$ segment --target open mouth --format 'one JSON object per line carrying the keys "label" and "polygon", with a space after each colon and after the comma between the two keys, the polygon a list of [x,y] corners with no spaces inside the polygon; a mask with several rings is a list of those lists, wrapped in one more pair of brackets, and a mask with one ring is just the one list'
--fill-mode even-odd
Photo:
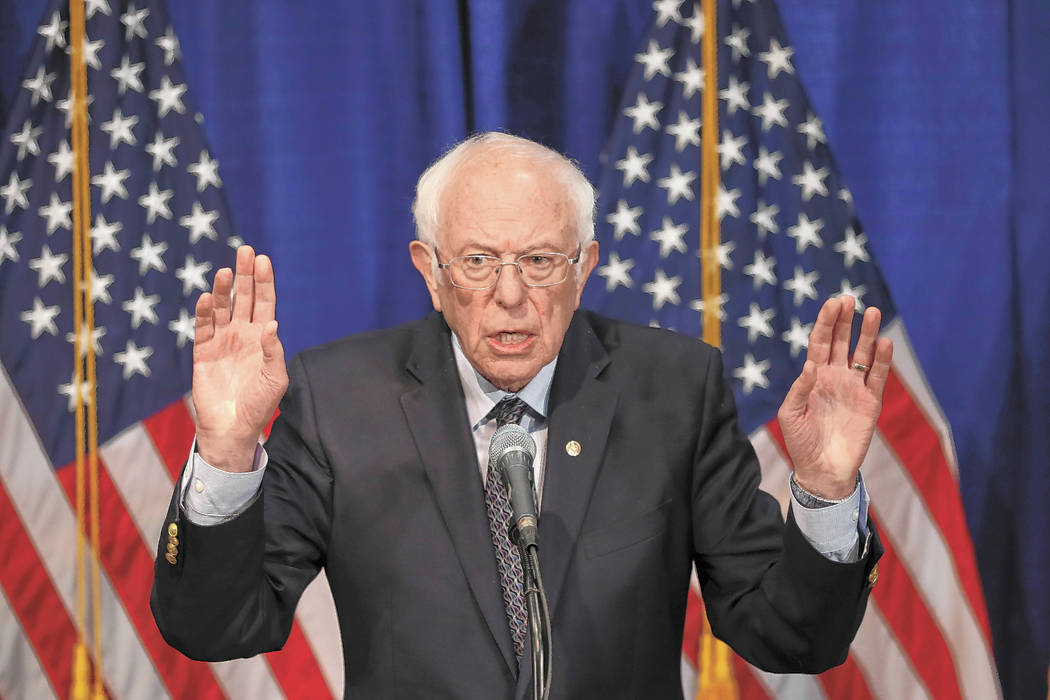
{"label": "open mouth", "polygon": [[513,352],[525,349],[531,342],[534,337],[532,334],[516,331],[504,331],[487,336],[494,349],[506,352]]}

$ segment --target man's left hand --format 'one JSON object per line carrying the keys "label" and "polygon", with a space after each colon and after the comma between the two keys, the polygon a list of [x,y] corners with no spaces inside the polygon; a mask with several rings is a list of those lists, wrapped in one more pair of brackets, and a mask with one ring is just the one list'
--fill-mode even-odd
{"label": "man's left hand", "polygon": [[878,338],[882,312],[871,306],[864,313],[858,342],[852,360],[849,355],[855,300],[852,296],[844,295],[825,302],[819,313],[810,336],[806,361],[801,374],[794,382],[778,412],[778,418],[789,455],[794,465],[796,482],[805,490],[828,501],[848,498],[854,490],[859,469],[869,447],[881,409],[883,392],[889,372],[893,348],[889,338]]}

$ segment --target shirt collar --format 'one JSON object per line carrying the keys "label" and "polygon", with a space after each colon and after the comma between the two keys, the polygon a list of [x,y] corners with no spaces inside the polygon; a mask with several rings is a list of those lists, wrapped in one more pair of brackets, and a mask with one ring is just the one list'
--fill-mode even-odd
{"label": "shirt collar", "polygon": [[463,351],[456,335],[452,333],[452,344],[457,367],[464,394],[468,416],[472,429],[476,428],[498,402],[505,397],[515,395],[528,405],[532,412],[546,419],[550,390],[557,361],[557,355],[551,362],[544,366],[528,384],[515,394],[501,390],[486,379],[470,364]]}

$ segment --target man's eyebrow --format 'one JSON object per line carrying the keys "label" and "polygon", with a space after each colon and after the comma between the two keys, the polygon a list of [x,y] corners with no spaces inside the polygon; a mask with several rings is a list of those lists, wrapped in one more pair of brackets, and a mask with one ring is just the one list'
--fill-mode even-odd
{"label": "man's eyebrow", "polygon": [[473,251],[488,254],[494,254],[495,250],[490,243],[482,243],[472,239],[467,241],[461,245],[461,251]]}
{"label": "man's eyebrow", "polygon": [[[475,240],[469,240],[461,245],[461,251],[457,255],[468,254],[467,251],[477,252],[481,254],[498,255],[501,251],[497,251],[490,243],[482,243]],[[518,251],[502,251],[521,255],[539,251],[542,252],[559,252],[559,247],[554,243],[548,240],[542,240],[537,243],[530,245]]]}

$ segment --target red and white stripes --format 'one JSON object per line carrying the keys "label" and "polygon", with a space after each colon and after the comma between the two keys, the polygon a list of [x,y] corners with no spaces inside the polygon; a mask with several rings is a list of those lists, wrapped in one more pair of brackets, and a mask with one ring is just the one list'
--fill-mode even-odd
{"label": "red and white stripes", "polygon": [[[165,697],[230,698],[337,697],[342,695],[342,657],[334,606],[323,574],[304,593],[289,640],[283,650],[250,659],[208,664],[191,661],[167,646],[157,630],[148,607],[154,552],[176,477],[186,459],[193,434],[193,423],[186,403],[180,400],[142,423],[135,424],[101,447],[100,497],[102,517],[101,561],[102,565],[103,675],[107,693],[116,698]],[[0,380],[0,540],[8,547],[0,562],[0,688],[0,698],[68,697],[75,630],[75,519],[72,505],[73,469],[52,467],[5,373]]]}
{"label": "red and white stripes", "polygon": [[[53,690],[60,697],[68,696],[72,647],[75,641],[75,516],[56,473],[42,449],[5,372],[0,383],[0,479],[4,493],[0,520],[16,539],[8,556],[0,557],[0,582],[9,601],[25,598],[38,603],[11,606],[19,618],[24,635],[50,679]],[[103,571],[101,590],[104,641],[103,670],[106,687],[117,697],[164,697],[168,693],[128,613],[110,581],[109,571]],[[3,659],[3,667],[9,667],[9,659]]]}

